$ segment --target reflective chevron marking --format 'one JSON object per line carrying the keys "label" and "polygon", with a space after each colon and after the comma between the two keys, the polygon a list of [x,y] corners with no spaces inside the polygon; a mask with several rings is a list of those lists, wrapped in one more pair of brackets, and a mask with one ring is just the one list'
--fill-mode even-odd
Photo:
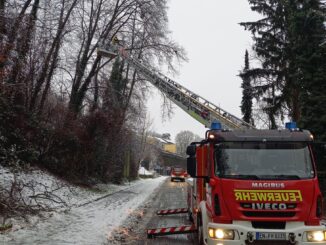
{"label": "reflective chevron marking", "polygon": [[193,233],[197,232],[195,225],[191,225],[192,226],[169,227],[153,229],[148,229],[147,232],[147,236],[150,240],[150,238],[154,238],[157,236],[161,236],[177,234],[182,234]]}
{"label": "reflective chevron marking", "polygon": [[158,215],[166,215],[175,214],[184,213],[188,213],[188,209],[186,208],[181,208],[177,209],[172,209],[164,210],[160,210],[155,213]]}

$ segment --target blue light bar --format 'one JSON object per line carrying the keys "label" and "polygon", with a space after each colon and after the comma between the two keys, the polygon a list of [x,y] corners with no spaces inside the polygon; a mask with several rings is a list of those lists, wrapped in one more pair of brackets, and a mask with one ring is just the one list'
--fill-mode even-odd
{"label": "blue light bar", "polygon": [[288,122],[285,124],[285,128],[288,129],[292,130],[290,129],[296,129],[297,127],[296,122]]}
{"label": "blue light bar", "polygon": [[221,123],[215,120],[211,123],[211,127],[209,127],[213,130],[221,130],[222,128],[222,127]]}

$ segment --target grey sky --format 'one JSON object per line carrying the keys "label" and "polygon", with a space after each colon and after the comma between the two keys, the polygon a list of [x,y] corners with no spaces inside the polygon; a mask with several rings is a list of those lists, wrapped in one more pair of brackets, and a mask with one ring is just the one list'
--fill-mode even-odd
{"label": "grey sky", "polygon": [[[179,76],[173,77],[176,81],[215,104],[235,115],[241,118],[240,105],[242,95],[241,84],[241,80],[237,75],[243,66],[245,49],[249,50],[252,42],[250,32],[244,30],[238,23],[242,21],[256,20],[258,16],[250,10],[247,0],[235,0],[231,1],[211,0],[170,0],[168,13],[169,17],[169,25],[173,39],[185,48],[188,54],[189,62],[182,65]],[[171,133],[173,141],[176,134],[183,130],[189,130],[203,137],[206,130],[201,124],[192,118],[175,105],[174,114],[171,120],[163,122],[159,112],[162,101],[155,90],[153,97],[149,99],[148,107],[153,123],[153,128],[156,132],[163,133],[167,132]]]}

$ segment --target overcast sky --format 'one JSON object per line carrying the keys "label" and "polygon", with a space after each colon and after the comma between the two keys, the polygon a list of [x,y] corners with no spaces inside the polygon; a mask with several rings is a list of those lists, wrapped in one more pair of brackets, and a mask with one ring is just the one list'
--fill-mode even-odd
{"label": "overcast sky", "polygon": [[[238,23],[244,21],[256,20],[258,16],[250,10],[247,0],[234,0],[230,1],[210,0],[170,0],[168,14],[170,31],[171,29],[173,39],[183,46],[188,54],[189,62],[183,64],[180,68],[180,74],[176,77],[166,74],[184,86],[227,111],[241,118],[240,104],[242,95],[241,84],[241,80],[237,75],[244,65],[244,55],[247,48],[249,51],[252,43],[250,32],[244,30]],[[170,133],[173,141],[176,134],[183,130],[189,130],[202,137],[207,129],[202,125],[176,106],[174,106],[174,114],[170,120],[163,122],[160,113],[162,101],[156,90],[148,102],[148,109],[153,122],[153,130],[159,133]]]}

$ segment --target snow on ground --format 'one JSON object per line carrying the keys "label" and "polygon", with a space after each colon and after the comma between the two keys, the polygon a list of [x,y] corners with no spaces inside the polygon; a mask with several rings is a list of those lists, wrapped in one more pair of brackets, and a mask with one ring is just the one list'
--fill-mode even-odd
{"label": "snow on ground", "polygon": [[143,167],[140,167],[138,171],[139,176],[140,175],[144,175],[151,176],[154,174]]}
{"label": "snow on ground", "polygon": [[[60,200],[66,203],[68,207],[75,206],[79,206],[97,199],[103,196],[125,188],[131,184],[127,182],[122,185],[106,184],[98,184],[92,187],[92,189],[82,188],[77,186],[73,186],[65,181],[59,179],[54,176],[39,169],[34,168],[27,171],[16,172],[16,181],[22,181],[27,187],[23,190],[25,198],[28,199],[28,196],[41,194],[45,192],[54,194],[49,198],[53,198],[57,197],[56,201]],[[4,188],[10,189],[11,184],[14,180],[14,173],[7,168],[0,165],[0,186]],[[43,201],[48,205],[49,205],[53,208],[66,208],[64,205],[53,202],[48,202],[45,198]],[[132,181],[132,184],[136,184],[140,180]]]}
{"label": "snow on ground", "polygon": [[[14,226],[12,230],[0,235],[0,244],[101,244],[105,244],[112,231],[121,225],[124,220],[140,205],[147,199],[149,195],[155,191],[166,178],[165,176],[153,179],[141,179],[121,186],[111,185],[102,185],[99,191],[96,192],[74,186],[71,192],[72,187],[66,184],[57,194],[70,204],[71,209],[60,209],[45,218],[36,219],[28,225],[22,227],[13,220]],[[55,177],[45,174],[38,169],[29,174],[20,174],[21,178],[31,179],[46,183],[49,189],[53,183],[59,182]],[[0,185],[7,185],[12,180],[13,176],[7,169],[0,167]]]}

